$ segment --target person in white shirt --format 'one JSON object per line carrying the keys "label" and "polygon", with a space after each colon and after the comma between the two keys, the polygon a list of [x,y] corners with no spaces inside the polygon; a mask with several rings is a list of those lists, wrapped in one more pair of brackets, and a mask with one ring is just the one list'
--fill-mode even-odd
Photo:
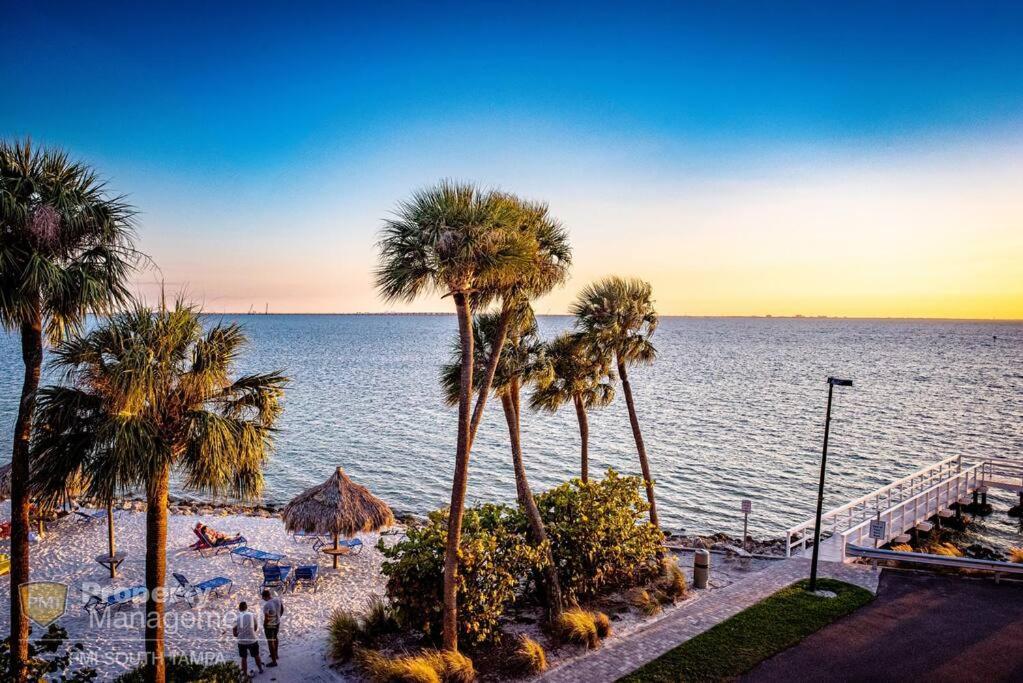
{"label": "person in white shirt", "polygon": [[260,658],[257,631],[257,616],[248,610],[247,602],[242,601],[239,605],[239,610],[233,632],[237,639],[243,677],[249,678],[250,674],[247,667],[249,653],[253,656],[260,674],[264,672],[263,666]]}
{"label": "person in white shirt", "polygon": [[263,629],[266,637],[269,654],[271,660],[267,666],[275,668],[278,664],[278,635],[281,617],[285,611],[280,596],[273,596],[269,589],[262,590],[263,606]]}

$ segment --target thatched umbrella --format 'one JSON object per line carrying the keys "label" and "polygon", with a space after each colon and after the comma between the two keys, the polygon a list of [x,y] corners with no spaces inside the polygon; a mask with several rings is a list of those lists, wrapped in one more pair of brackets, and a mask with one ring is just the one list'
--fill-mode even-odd
{"label": "thatched umbrella", "polygon": [[[283,510],[282,515],[287,531],[332,535],[333,547],[337,551],[339,534],[348,537],[360,532],[376,531],[394,524],[393,514],[388,505],[374,495],[365,487],[355,483],[346,476],[340,466],[324,484],[310,488],[292,499]],[[333,557],[333,567],[337,569],[338,561],[336,552]]]}

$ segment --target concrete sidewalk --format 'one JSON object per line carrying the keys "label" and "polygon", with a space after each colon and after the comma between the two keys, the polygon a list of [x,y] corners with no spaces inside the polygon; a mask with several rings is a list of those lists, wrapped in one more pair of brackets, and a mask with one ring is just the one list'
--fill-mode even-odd
{"label": "concrete sidewalk", "polygon": [[[809,560],[800,558],[782,560],[742,581],[701,595],[697,600],[646,626],[609,641],[600,649],[569,660],[542,676],[540,680],[552,683],[611,683],[686,641],[809,574]],[[864,566],[820,563],[820,576],[842,580],[876,592],[879,574]]]}

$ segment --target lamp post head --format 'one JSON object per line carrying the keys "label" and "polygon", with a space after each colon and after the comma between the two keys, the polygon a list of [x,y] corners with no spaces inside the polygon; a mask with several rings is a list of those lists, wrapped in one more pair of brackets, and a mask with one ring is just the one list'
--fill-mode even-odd
{"label": "lamp post head", "polygon": [[853,385],[853,381],[849,379],[842,379],[834,377],[828,377],[827,381],[829,385],[834,386],[846,387],[850,387]]}

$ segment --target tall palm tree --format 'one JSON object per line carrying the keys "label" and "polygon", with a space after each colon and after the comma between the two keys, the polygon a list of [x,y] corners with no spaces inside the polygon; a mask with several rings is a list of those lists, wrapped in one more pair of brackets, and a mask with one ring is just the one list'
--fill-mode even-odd
{"label": "tall palm tree", "polygon": [[165,585],[168,488],[171,471],[180,473],[185,488],[211,494],[230,494],[244,499],[258,496],[262,489],[262,467],[272,447],[273,424],[280,413],[285,378],[278,372],[231,377],[246,338],[239,326],[218,324],[204,331],[199,311],[179,301],[171,309],[164,305],[154,310],[139,304],[106,320],[85,335],[72,337],[54,350],[54,366],[62,371],[65,383],[40,390],[33,464],[33,486],[43,492],[59,491],[72,476],[86,482],[87,494],[107,500],[118,492],[142,486],[146,491],[146,612],[145,641],[147,681],[164,681],[164,604],[161,593]]}
{"label": "tall palm tree", "polygon": [[[552,216],[547,205],[542,202],[527,201],[511,195],[505,195],[504,200],[511,204],[512,214],[515,218],[513,227],[530,245],[530,260],[519,272],[516,278],[510,283],[499,283],[486,293],[488,299],[496,298],[500,300],[500,316],[493,340],[493,347],[499,350],[482,369],[483,383],[488,386],[492,383],[504,344],[512,323],[529,301],[547,294],[567,279],[572,257],[567,232],[558,220]],[[481,421],[488,392],[480,392],[477,397],[470,428],[470,445],[474,439]]]}
{"label": "tall palm tree", "polygon": [[576,323],[596,349],[601,350],[609,359],[613,357],[621,382],[647,493],[650,520],[653,525],[659,527],[653,483],[646,451],[641,432],[626,366],[638,363],[652,363],[656,356],[656,349],[649,340],[658,325],[658,316],[653,306],[651,285],[640,279],[611,276],[588,285],[580,294],[570,310],[576,318]]}
{"label": "tall palm tree", "polygon": [[[17,595],[17,586],[29,580],[28,529],[28,488],[31,429],[42,362],[44,333],[54,344],[81,324],[88,313],[108,311],[127,299],[126,279],[140,257],[133,247],[133,209],[120,198],[109,195],[104,184],[89,166],[71,159],[61,150],[37,147],[28,139],[16,142],[0,141],[0,326],[20,334],[24,375],[12,449],[11,597]],[[11,678],[24,681],[28,647],[28,622],[19,599],[10,600],[11,627]]]}
{"label": "tall palm tree", "polygon": [[[516,204],[504,194],[483,189],[473,184],[442,181],[438,185],[415,192],[410,200],[400,202],[393,217],[386,219],[378,245],[380,258],[376,273],[376,285],[386,301],[412,301],[424,294],[432,292],[453,298],[458,319],[460,358],[457,442],[445,555],[442,628],[444,649],[457,650],[457,591],[456,574],[471,447],[471,398],[474,392],[472,310],[487,304],[499,292],[515,283],[530,266],[535,245],[514,228],[520,217]],[[482,391],[489,394],[489,382],[484,378]]]}
{"label": "tall palm tree", "polygon": [[588,441],[589,437],[588,408],[608,406],[614,400],[614,374],[609,360],[598,353],[587,343],[585,335],[578,333],[563,333],[546,344],[546,355],[552,369],[550,381],[538,383],[531,399],[531,407],[535,410],[544,410],[555,412],[563,405],[571,401],[575,407],[581,439],[581,481],[588,482]]}
{"label": "tall palm tree", "polygon": [[[491,391],[501,400],[509,435],[518,502],[526,518],[532,541],[538,545],[546,546],[547,561],[544,573],[545,585],[551,617],[556,618],[563,611],[563,602],[557,573],[544,525],[530,488],[522,454],[520,423],[520,394],[523,385],[545,384],[551,381],[552,368],[545,355],[545,348],[540,338],[532,309],[527,304],[513,315],[502,350],[495,348],[503,318],[502,313],[487,313],[474,317],[474,347],[475,371],[483,373],[493,358],[498,357]],[[442,366],[441,381],[449,403],[457,402],[460,391],[459,345],[453,351],[453,362]]]}

